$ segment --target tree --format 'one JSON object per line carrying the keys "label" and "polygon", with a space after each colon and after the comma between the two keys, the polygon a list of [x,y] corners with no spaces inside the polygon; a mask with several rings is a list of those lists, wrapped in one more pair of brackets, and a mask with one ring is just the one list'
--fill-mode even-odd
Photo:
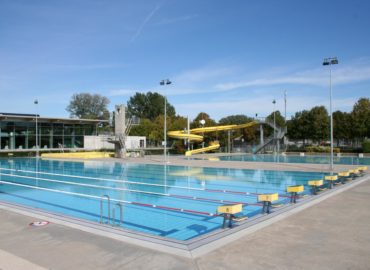
{"label": "tree", "polygon": [[202,127],[202,125],[200,123],[201,120],[205,120],[205,122],[204,127],[215,126],[217,125],[216,121],[211,118],[210,117],[207,113],[203,112],[200,112],[193,120],[190,125],[192,129]]}
{"label": "tree", "polygon": [[154,128],[154,123],[148,119],[141,119],[139,125],[135,125],[131,128],[129,136],[144,136],[148,138],[148,140],[151,136],[151,133]]}
{"label": "tree", "polygon": [[[285,125],[285,120],[283,116],[281,114],[279,110],[275,111],[275,123],[277,127],[284,127]],[[272,133],[273,135],[273,128],[265,125],[264,127],[265,135],[266,136],[270,136]],[[274,123],[274,112],[271,113],[271,114],[266,117],[266,121],[271,122],[269,123]]]}
{"label": "tree", "polygon": [[351,114],[344,112],[339,111],[335,111],[333,114],[333,135],[335,140],[336,138],[337,142],[337,146],[339,146],[340,140],[350,140],[352,136],[352,127]]}
{"label": "tree", "polygon": [[[128,110],[128,114],[131,116],[135,116],[140,118],[144,118],[153,121],[160,115],[164,115],[164,107],[165,97],[155,92],[139,93],[137,92],[134,96],[130,97],[130,98],[127,104]],[[171,117],[175,116],[176,112],[174,107],[167,101],[167,116]]]}
{"label": "tree", "polygon": [[110,102],[108,98],[98,94],[80,93],[78,94],[74,94],[71,99],[69,104],[66,109],[70,113],[70,117],[74,117],[86,119],[94,119],[109,120],[109,111],[107,107]]}
{"label": "tree", "polygon": [[365,137],[370,137],[370,99],[368,98],[360,98],[355,104],[351,113],[352,123],[353,121],[353,130],[354,136],[362,141]]}
{"label": "tree", "polygon": [[309,120],[311,120],[307,124],[310,129],[309,130],[310,139],[314,141],[319,142],[323,140],[327,140],[329,137],[329,116],[327,111],[325,107],[323,106],[317,106],[312,108],[309,112]]}
{"label": "tree", "polygon": [[[242,137],[245,141],[252,142],[250,141],[255,141],[257,137],[256,135],[257,129],[257,125],[248,128],[233,130],[231,139]],[[254,119],[249,117],[245,115],[230,115],[219,120],[219,124],[222,125],[228,125],[237,124],[235,125],[245,124],[254,120]],[[227,137],[226,132],[224,132],[224,133],[220,135],[221,140],[226,141]]]}
{"label": "tree", "polygon": [[310,128],[309,124],[310,122],[309,115],[309,111],[305,110],[299,112],[298,113],[297,111],[290,121],[289,120],[287,124],[288,126],[288,137],[293,140],[302,140],[304,144],[306,140],[310,138]]}
{"label": "tree", "polygon": [[253,118],[248,117],[245,115],[231,115],[220,119],[219,122],[219,124],[223,125],[240,124],[245,124],[249,122],[253,121]]}
{"label": "tree", "polygon": [[[284,127],[285,125],[285,120],[283,116],[281,114],[279,110],[278,110],[276,111],[275,112],[275,121],[276,125],[280,127]],[[274,122],[274,112],[273,112],[268,116],[266,117],[266,121],[267,120],[272,123]]]}
{"label": "tree", "polygon": [[[193,120],[190,124],[190,129],[199,128],[203,127],[200,122],[201,120],[205,120],[204,128],[205,127],[215,126],[217,125],[216,121],[211,118],[210,117],[207,113],[203,112],[200,112]],[[209,132],[211,133],[198,134],[204,136],[204,142],[207,143],[213,141],[218,140],[218,136],[217,132]]]}
{"label": "tree", "polygon": [[318,142],[323,140],[327,140],[329,136],[329,117],[326,108],[323,106],[317,106],[308,111],[304,110],[296,113],[288,123],[288,138],[293,139],[303,140],[304,142],[308,139]]}

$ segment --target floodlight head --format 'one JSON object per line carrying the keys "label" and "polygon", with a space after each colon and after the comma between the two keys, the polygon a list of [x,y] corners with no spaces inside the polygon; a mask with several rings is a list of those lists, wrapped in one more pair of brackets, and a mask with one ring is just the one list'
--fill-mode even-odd
{"label": "floodlight head", "polygon": [[38,105],[36,104],[38,104],[38,100],[36,100],[38,99],[34,100],[34,104]]}
{"label": "floodlight head", "polygon": [[330,63],[333,64],[338,64],[338,59],[336,57],[332,59]]}
{"label": "floodlight head", "polygon": [[323,62],[323,64],[324,66],[338,64],[338,60],[337,57],[333,57],[329,58],[325,58]]}
{"label": "floodlight head", "polygon": [[276,104],[276,100],[274,99],[272,103],[275,104]]}
{"label": "floodlight head", "polygon": [[168,79],[164,80],[162,80],[160,81],[160,85],[170,85],[172,82]]}

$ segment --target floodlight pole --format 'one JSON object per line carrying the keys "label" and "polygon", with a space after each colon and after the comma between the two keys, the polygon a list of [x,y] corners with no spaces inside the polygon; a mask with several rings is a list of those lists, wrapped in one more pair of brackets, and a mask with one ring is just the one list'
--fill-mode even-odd
{"label": "floodlight pole", "polygon": [[284,116],[285,123],[286,125],[286,120],[287,106],[287,91],[284,91],[284,107],[285,105]]}
{"label": "floodlight pole", "polygon": [[36,158],[40,157],[39,156],[39,148],[38,131],[38,105],[37,107],[38,103],[38,99],[34,100],[34,105],[35,103],[36,107],[35,122],[36,130]]}
{"label": "floodlight pole", "polygon": [[189,137],[190,133],[190,125],[189,116],[187,116],[187,132],[188,136],[187,143],[187,149],[189,152],[190,148],[190,135]]}
{"label": "floodlight pole", "polygon": [[[164,162],[167,163],[167,103],[166,96],[164,93]],[[160,85],[164,86],[169,85],[172,83],[169,79],[164,80],[160,81]]]}
{"label": "floodlight pole", "polygon": [[[287,132],[287,92],[285,89],[284,94],[284,125],[285,123],[284,131],[286,135]],[[285,134],[284,137],[284,142],[283,140],[285,151],[287,151],[286,136]]]}
{"label": "floodlight pole", "polygon": [[338,63],[337,57],[332,57],[330,58],[325,58],[323,62],[324,67],[325,66],[328,65],[329,67],[329,74],[330,102],[330,106],[329,110],[330,114],[330,174],[333,175],[333,171],[334,167],[333,162],[334,157],[333,152],[333,123],[332,104],[332,68],[331,66]]}
{"label": "floodlight pole", "polygon": [[275,108],[276,100],[274,99],[272,103],[273,103],[274,106],[273,109],[274,110],[273,113],[274,129],[273,127],[274,137],[273,135],[274,143],[274,153],[276,149],[276,123],[275,112]]}

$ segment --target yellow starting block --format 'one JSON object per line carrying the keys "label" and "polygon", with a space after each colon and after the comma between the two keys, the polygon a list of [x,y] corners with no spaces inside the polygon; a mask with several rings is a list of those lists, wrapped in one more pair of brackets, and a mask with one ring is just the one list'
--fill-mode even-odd
{"label": "yellow starting block", "polygon": [[323,185],[323,180],[310,180],[309,182],[308,180],[308,185],[310,186],[314,186],[318,187]]}
{"label": "yellow starting block", "polygon": [[366,166],[361,166],[357,168],[362,176],[365,175],[365,171],[369,170],[368,169],[368,167]]}
{"label": "yellow starting block", "polygon": [[259,194],[258,197],[258,201],[265,202],[263,201],[272,202],[278,200],[278,193],[273,193],[271,194]]}
{"label": "yellow starting block", "polygon": [[340,172],[339,171],[338,176],[340,179],[342,184],[343,184],[347,181],[352,180],[351,177],[351,175],[349,171],[345,172]]}
{"label": "yellow starting block", "polygon": [[258,201],[263,203],[262,213],[266,213],[269,214],[271,208],[272,202],[277,201],[279,198],[278,193],[273,193],[271,194],[259,194],[258,197]]}
{"label": "yellow starting block", "polygon": [[308,180],[308,184],[311,188],[311,191],[313,195],[317,195],[318,188],[322,186],[323,186],[323,180],[310,180],[309,182]]}
{"label": "yellow starting block", "polygon": [[368,167],[366,166],[361,166],[357,168],[358,170],[363,172],[364,171],[368,170]]}
{"label": "yellow starting block", "polygon": [[235,216],[235,214],[243,212],[242,211],[243,205],[241,204],[236,204],[232,205],[224,205],[220,206],[217,208],[217,212],[224,218],[222,227],[225,228],[226,226],[227,220],[229,220],[229,224],[228,227],[232,228],[232,221],[241,222],[239,221],[246,220],[247,218],[247,216]]}
{"label": "yellow starting block", "polygon": [[342,172],[338,173],[338,176],[341,177],[349,177],[350,175],[351,174],[347,171],[348,172]]}
{"label": "yellow starting block", "polygon": [[237,204],[233,205],[223,205],[218,207],[217,212],[223,214],[234,214],[242,212],[242,204]]}
{"label": "yellow starting block", "polygon": [[355,169],[353,169],[349,170],[350,174],[355,178],[362,175],[361,171],[357,168]]}
{"label": "yellow starting block", "polygon": [[338,180],[338,176],[336,175],[328,175],[330,176],[325,176],[324,180],[325,179],[327,181],[334,181]]}
{"label": "yellow starting block", "polygon": [[287,187],[287,192],[290,193],[299,193],[304,191],[304,186],[302,185],[298,185],[296,186],[291,186]]}
{"label": "yellow starting block", "polygon": [[323,178],[327,181],[329,181],[329,187],[331,190],[332,186],[333,188],[334,182],[338,180],[338,176],[336,175],[328,175]]}
{"label": "yellow starting block", "polygon": [[302,185],[297,185],[295,186],[291,186],[287,187],[287,192],[290,193],[291,193],[290,202],[292,203],[296,203],[298,197],[298,193],[300,193],[304,191],[304,186]]}

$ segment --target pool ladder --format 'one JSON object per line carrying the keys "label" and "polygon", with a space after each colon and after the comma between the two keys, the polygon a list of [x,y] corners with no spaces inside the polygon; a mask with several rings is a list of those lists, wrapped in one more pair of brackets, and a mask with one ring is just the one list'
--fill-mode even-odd
{"label": "pool ladder", "polygon": [[[104,195],[101,197],[100,204],[100,223],[103,224],[103,213],[104,211],[103,207],[103,203],[106,198],[107,202],[108,218],[107,224],[112,224],[112,226],[114,226],[116,225],[115,220],[115,208],[112,209],[112,217],[111,214],[111,201],[109,195]],[[119,207],[120,215],[120,217],[118,225],[122,225],[123,221],[123,213],[122,204],[118,202],[117,204],[115,205]]]}

